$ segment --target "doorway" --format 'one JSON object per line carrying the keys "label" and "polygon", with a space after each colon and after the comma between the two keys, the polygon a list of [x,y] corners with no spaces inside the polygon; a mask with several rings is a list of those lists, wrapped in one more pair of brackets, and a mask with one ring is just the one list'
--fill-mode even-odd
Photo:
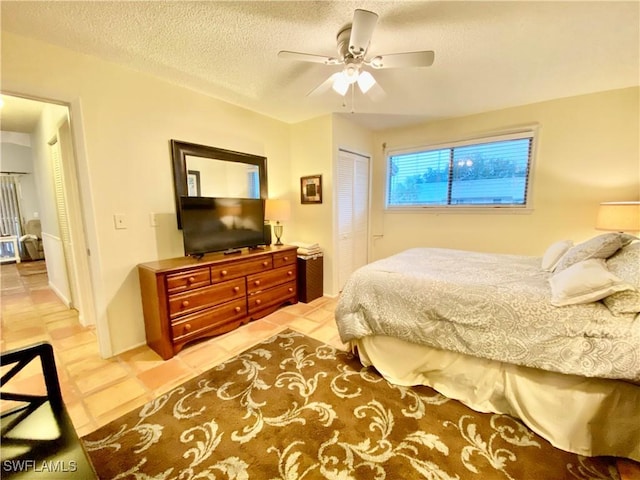
{"label": "doorway", "polygon": [[20,219],[23,224],[37,219],[41,227],[42,243],[50,287],[67,307],[77,309],[81,324],[85,326],[95,325],[95,313],[84,229],[76,170],[76,162],[72,139],[69,107],[62,104],[2,93],[2,110],[2,144],[3,156],[2,169],[11,164],[8,145],[17,138],[26,139],[29,149],[30,162],[25,164],[20,178],[26,186],[31,181],[30,192],[23,192],[25,206]]}

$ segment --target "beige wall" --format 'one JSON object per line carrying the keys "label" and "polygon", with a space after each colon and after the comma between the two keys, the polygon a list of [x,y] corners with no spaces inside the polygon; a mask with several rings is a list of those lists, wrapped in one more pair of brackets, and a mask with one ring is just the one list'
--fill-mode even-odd
{"label": "beige wall", "polygon": [[[152,260],[183,255],[181,235],[176,226],[169,139],[175,139],[262,155],[268,158],[269,191],[273,194],[290,194],[291,168],[289,126],[284,123],[139,73],[81,54],[3,32],[2,37],[2,92],[33,96],[70,103],[82,189],[84,215],[87,226],[98,321],[108,325],[112,353],[117,353],[146,342],[136,264]],[[128,227],[124,230],[114,229],[113,215],[117,213],[125,215]],[[151,212],[158,214],[158,227],[152,227],[148,218]]]}
{"label": "beige wall", "polygon": [[[337,214],[334,195],[334,170],[339,148],[345,149],[353,152],[371,156],[372,133],[339,115],[333,114],[312,119],[291,126],[291,147],[292,169],[291,197],[293,213],[296,222],[290,227],[285,227],[285,240],[309,243],[318,242],[323,250],[323,291],[325,295],[337,295],[338,291],[335,265],[336,257],[335,233],[337,227],[335,220]],[[300,177],[322,174],[323,200],[321,204],[300,204]]]}
{"label": "beige wall", "polygon": [[[556,100],[460,118],[427,123],[414,127],[375,133],[375,160],[373,208],[374,232],[385,235],[374,243],[374,258],[381,258],[410,247],[424,246],[536,255],[541,255],[549,244],[560,239],[583,240],[599,233],[594,227],[597,206],[601,201],[640,200],[639,103],[640,89],[636,87]],[[539,124],[538,148],[533,175],[533,212],[529,214],[468,214],[388,213],[384,212],[385,158],[381,152],[383,142],[391,149],[409,146],[433,144],[472,137],[479,133],[489,133],[529,124]]]}
{"label": "beige wall", "polygon": [[[327,115],[296,124],[291,126],[291,190],[292,214],[295,220],[290,227],[285,226],[284,241],[301,241],[307,243],[319,243],[324,252],[323,265],[323,290],[326,294],[332,290],[331,277],[333,256],[332,239],[332,146],[331,142],[332,130],[332,116]],[[323,203],[319,204],[301,204],[300,197],[300,177],[322,174]]]}

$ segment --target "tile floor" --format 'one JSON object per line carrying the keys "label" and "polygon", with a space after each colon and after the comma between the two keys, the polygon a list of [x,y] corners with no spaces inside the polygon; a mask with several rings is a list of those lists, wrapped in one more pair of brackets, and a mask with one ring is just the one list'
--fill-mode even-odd
{"label": "tile floor", "polygon": [[[94,329],[80,326],[76,310],[68,310],[48,286],[47,274],[20,276],[15,264],[4,264],[0,266],[1,324],[0,347],[2,351],[17,348],[43,340],[49,341],[54,348],[64,401],[79,435],[85,435],[164,392],[284,329],[291,328],[324,342],[343,348],[347,347],[339,341],[333,315],[335,299],[324,297],[307,304],[300,303],[285,307],[264,318],[241,327],[232,332],[190,346],[168,361],[164,361],[146,345],[108,359],[100,358]],[[28,369],[15,379],[23,383],[24,391],[45,392],[40,376]],[[622,480],[640,480],[640,463],[620,459],[618,466]]]}

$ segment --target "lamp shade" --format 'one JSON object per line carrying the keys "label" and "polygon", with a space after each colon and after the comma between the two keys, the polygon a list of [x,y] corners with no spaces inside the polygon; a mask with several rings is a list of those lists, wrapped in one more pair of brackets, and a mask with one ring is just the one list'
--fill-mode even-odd
{"label": "lamp shade", "polygon": [[640,201],[629,201],[627,202],[605,202],[600,204],[597,217],[596,225],[596,229],[601,230],[624,232],[635,232],[640,231]]}
{"label": "lamp shade", "polygon": [[376,81],[372,75],[368,71],[364,71],[360,73],[360,74],[357,80],[358,85],[362,93],[367,93],[376,83]]}
{"label": "lamp shade", "polygon": [[343,96],[347,94],[350,84],[346,76],[343,72],[339,72],[341,73],[336,74],[333,81],[332,88],[335,92]]}
{"label": "lamp shade", "polygon": [[288,220],[290,216],[290,204],[287,200],[281,199],[267,199],[265,207],[265,218],[268,220],[272,220],[279,221]]}

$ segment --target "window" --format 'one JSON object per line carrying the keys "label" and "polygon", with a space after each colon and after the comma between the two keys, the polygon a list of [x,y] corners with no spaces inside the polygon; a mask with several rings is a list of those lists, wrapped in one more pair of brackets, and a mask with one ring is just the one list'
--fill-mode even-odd
{"label": "window", "polygon": [[260,198],[260,185],[259,170],[258,166],[252,165],[247,165],[248,181],[248,198]]}
{"label": "window", "polygon": [[392,153],[388,156],[386,208],[445,207],[449,208],[472,207],[527,208],[530,173],[533,158],[534,130],[519,133],[496,136],[459,143]]}

